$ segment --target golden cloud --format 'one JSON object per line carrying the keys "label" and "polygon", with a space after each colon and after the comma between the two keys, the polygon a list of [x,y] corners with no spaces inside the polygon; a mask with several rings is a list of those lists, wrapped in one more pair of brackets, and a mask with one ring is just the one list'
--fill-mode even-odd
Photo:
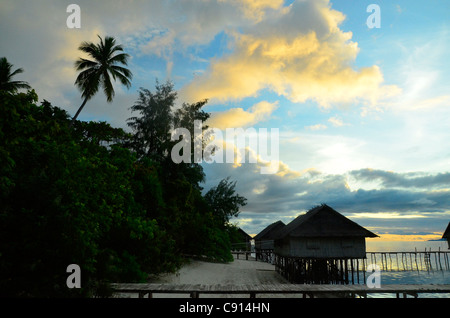
{"label": "golden cloud", "polygon": [[224,112],[217,113],[213,113],[211,117],[208,121],[208,126],[220,129],[232,128],[239,127],[247,127],[268,119],[274,110],[278,108],[278,102],[270,103],[266,101],[263,101],[258,103],[253,106],[247,111],[241,108],[235,108],[228,110]]}
{"label": "golden cloud", "polygon": [[265,10],[270,9],[278,9],[283,6],[284,0],[219,0],[219,2],[225,2],[230,3],[239,7],[243,12],[246,17],[253,20],[259,21],[263,18],[265,14]]}
{"label": "golden cloud", "polygon": [[[295,102],[301,103],[312,99],[321,107],[327,108],[335,104],[349,104],[358,101],[371,105],[376,103],[379,99],[395,95],[400,91],[397,87],[383,85],[384,79],[379,67],[375,65],[355,70],[352,65],[359,51],[357,43],[351,41],[352,33],[340,31],[339,25],[344,18],[342,14],[330,8],[328,1],[306,1],[296,5],[303,5],[302,10],[291,6],[284,9],[284,14],[278,14],[275,18],[263,20],[253,29],[229,34],[233,38],[234,51],[226,56],[212,61],[208,70],[185,87],[184,92],[189,99],[197,100],[207,98],[213,101],[238,100],[251,96],[257,96],[260,91],[268,89]],[[307,22],[298,22],[306,18]]]}

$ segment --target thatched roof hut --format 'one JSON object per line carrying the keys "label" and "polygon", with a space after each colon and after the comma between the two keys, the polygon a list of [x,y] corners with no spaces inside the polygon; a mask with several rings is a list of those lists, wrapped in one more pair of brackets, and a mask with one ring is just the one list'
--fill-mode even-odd
{"label": "thatched roof hut", "polygon": [[251,249],[251,245],[252,237],[245,232],[245,231],[240,228],[236,227],[234,231],[230,231],[231,250],[235,251],[250,251]]}
{"label": "thatched roof hut", "polygon": [[274,248],[274,239],[279,230],[285,227],[285,225],[281,220],[271,224],[265,228],[259,233],[254,237],[255,244],[255,248],[258,250],[266,249],[265,250]]}
{"label": "thatched roof hut", "polygon": [[306,214],[299,216],[276,233],[274,252],[278,255],[308,258],[365,258],[365,237],[377,237],[377,235],[371,232],[352,221],[325,204],[310,209]]}
{"label": "thatched roof hut", "polygon": [[251,241],[252,239],[252,237],[243,230],[241,228],[237,228],[239,229],[237,230],[241,240],[242,241],[247,243]]}
{"label": "thatched roof hut", "polygon": [[447,239],[448,244],[449,246],[449,250],[450,248],[450,221],[442,237],[443,238]]}

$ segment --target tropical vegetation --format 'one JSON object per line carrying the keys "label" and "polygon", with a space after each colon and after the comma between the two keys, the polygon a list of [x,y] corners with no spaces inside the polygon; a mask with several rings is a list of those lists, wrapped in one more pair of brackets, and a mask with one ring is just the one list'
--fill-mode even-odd
{"label": "tropical vegetation", "polygon": [[111,75],[114,80],[118,79],[121,83],[128,88],[131,86],[132,72],[120,65],[127,66],[129,56],[127,53],[123,53],[123,49],[122,45],[116,45],[116,41],[113,37],[107,36],[104,41],[99,35],[100,44],[95,44],[91,42],[84,42],[79,46],[79,50],[87,54],[92,59],[79,58],[75,63],[76,70],[80,72],[75,82],[75,84],[82,93],[83,102],[73,118],[75,121],[86,104],[98,91],[101,86],[108,102],[112,102],[115,95],[115,91],[111,79]]}
{"label": "tropical vegetation", "polygon": [[[169,132],[181,123],[193,128],[193,119],[206,120],[210,115],[202,110],[207,101],[190,104],[184,103],[181,109],[175,109],[177,94],[171,82],[157,83],[154,91],[141,89],[135,104],[131,107],[132,115],[127,121],[132,132],[113,127],[107,122],[90,121],[86,122],[71,118],[67,112],[45,100],[39,103],[37,93],[23,82],[8,86],[2,84],[0,96],[0,296],[29,297],[88,297],[109,295],[110,282],[145,282],[149,275],[175,271],[183,264],[185,255],[195,255],[222,262],[233,261],[230,252],[231,241],[237,230],[229,221],[247,201],[235,192],[235,183],[226,179],[203,195],[202,186],[206,176],[198,163],[175,164],[170,157],[171,138]],[[75,83],[81,88],[86,102],[99,88],[90,79],[98,79],[109,99],[113,94],[105,80],[109,72],[123,84],[129,86],[130,72],[116,65],[101,66],[82,59],[76,64],[78,70],[84,69]],[[66,269],[69,264],[78,264],[81,269],[81,288],[68,289],[66,285],[67,274]],[[108,53],[123,50],[107,37],[98,47],[108,47]],[[106,59],[124,63],[127,56],[108,55]],[[12,72],[10,64],[5,63],[9,73],[8,81],[20,71]],[[82,44],[97,59],[106,58],[94,55],[94,46]],[[18,92],[25,87],[28,92]]]}
{"label": "tropical vegetation", "polygon": [[13,65],[9,63],[6,57],[2,57],[0,60],[0,91],[4,91],[14,93],[21,89],[29,89],[31,88],[27,82],[21,81],[12,81],[13,77],[25,71],[21,68],[12,71]]}

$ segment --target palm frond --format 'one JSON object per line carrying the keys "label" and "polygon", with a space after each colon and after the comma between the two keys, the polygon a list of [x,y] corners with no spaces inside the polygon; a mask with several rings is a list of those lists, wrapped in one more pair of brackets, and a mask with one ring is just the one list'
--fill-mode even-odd
{"label": "palm frond", "polygon": [[23,81],[13,81],[9,83],[11,84],[9,85],[11,85],[18,89],[31,89],[31,87],[27,82]]}
{"label": "palm frond", "polygon": [[93,97],[98,91],[100,83],[100,74],[94,70],[90,69],[89,69],[80,73],[77,78],[75,83],[82,93],[82,97],[85,98],[89,99]]}
{"label": "palm frond", "polygon": [[119,63],[125,65],[129,64],[128,63],[129,54],[125,53],[121,53],[109,58],[110,63],[113,64]]}
{"label": "palm frond", "polygon": [[120,45],[116,45],[116,39],[107,35],[104,39],[98,35],[99,43],[95,44],[90,42],[84,42],[79,46],[79,50],[89,55],[92,59],[79,58],[74,64],[75,70],[80,71],[74,84],[81,90],[83,99],[89,99],[96,94],[101,86],[108,102],[112,102],[115,95],[114,87],[111,81],[111,77],[115,80],[119,80],[121,84],[129,88],[131,85],[132,73],[127,69],[116,64],[127,65],[129,54],[123,53],[114,55],[115,52],[122,52],[124,48]]}
{"label": "palm frond", "polygon": [[0,60],[0,90],[8,91],[14,93],[21,89],[31,89],[30,85],[24,81],[12,81],[12,79],[15,75],[23,73],[25,71],[21,68],[19,68],[14,71],[12,71],[13,64],[9,63],[6,57],[2,57]]}
{"label": "palm frond", "polygon": [[101,79],[104,94],[107,98],[107,102],[112,102],[113,99],[115,95],[115,93],[109,74],[107,70],[105,70],[102,75],[102,81]]}
{"label": "palm frond", "polygon": [[79,58],[74,64],[75,67],[77,71],[80,71],[89,68],[94,68],[99,64],[93,61],[82,58]]}
{"label": "palm frond", "polygon": [[83,52],[87,54],[93,58],[97,61],[100,61],[101,59],[100,49],[94,43],[88,42],[83,42],[79,47],[78,49]]}
{"label": "palm frond", "polygon": [[110,72],[113,76],[114,79],[118,78],[122,84],[128,88],[131,87],[131,83],[130,79],[132,78],[132,75],[130,71],[124,68],[116,66],[111,66],[110,68]]}
{"label": "palm frond", "polygon": [[23,73],[25,71],[21,68],[16,69],[14,72],[10,73],[10,78],[14,77],[15,75]]}

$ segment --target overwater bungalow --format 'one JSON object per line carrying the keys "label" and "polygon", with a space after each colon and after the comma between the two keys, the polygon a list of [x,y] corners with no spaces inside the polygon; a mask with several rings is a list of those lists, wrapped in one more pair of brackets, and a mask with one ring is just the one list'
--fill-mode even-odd
{"label": "overwater bungalow", "polygon": [[271,262],[272,260],[272,256],[274,248],[274,239],[279,230],[286,226],[281,220],[271,224],[265,228],[259,233],[254,237],[255,246],[256,258]]}
{"label": "overwater bungalow", "polygon": [[443,238],[447,240],[449,248],[450,250],[450,221],[442,237]]}
{"label": "overwater bungalow", "polygon": [[275,253],[280,255],[287,256],[315,258],[364,258],[366,253],[365,242],[365,237],[377,237],[377,235],[362,227],[344,216],[325,204],[323,204],[310,210],[305,214],[299,216],[283,228],[278,234],[275,240],[274,249]]}
{"label": "overwater bungalow", "polygon": [[251,241],[253,240],[252,237],[243,230],[240,228],[238,228],[237,231],[237,241],[235,242],[233,242],[232,247],[237,250],[251,251]]}
{"label": "overwater bungalow", "polygon": [[299,216],[277,232],[274,241],[274,250],[277,260],[277,269],[289,280],[295,282],[322,283],[336,282],[345,277],[347,270],[347,260],[366,258],[366,252],[365,237],[377,237],[377,235],[355,223],[324,203],[310,210],[305,214]]}
{"label": "overwater bungalow", "polygon": [[258,250],[265,250],[269,249],[273,250],[274,246],[274,239],[276,232],[285,226],[285,225],[281,220],[271,224],[265,228],[259,233],[254,237],[255,243],[255,248]]}

